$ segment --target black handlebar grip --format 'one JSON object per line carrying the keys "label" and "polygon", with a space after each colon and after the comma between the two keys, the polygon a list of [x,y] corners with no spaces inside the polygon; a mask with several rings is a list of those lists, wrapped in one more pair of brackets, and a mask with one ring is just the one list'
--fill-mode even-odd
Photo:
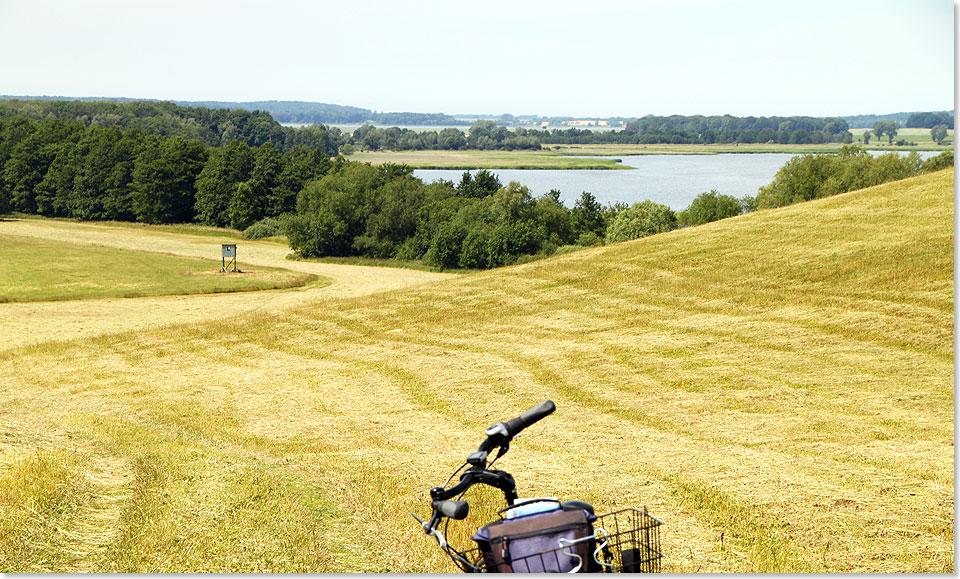
{"label": "black handlebar grip", "polygon": [[531,425],[555,411],[555,405],[552,401],[547,400],[523,413],[521,416],[504,422],[504,427],[510,437],[516,436],[525,428]]}
{"label": "black handlebar grip", "polygon": [[445,517],[451,518],[455,520],[461,520],[467,517],[469,510],[469,504],[465,501],[453,501],[448,500],[444,501],[432,501],[433,508]]}

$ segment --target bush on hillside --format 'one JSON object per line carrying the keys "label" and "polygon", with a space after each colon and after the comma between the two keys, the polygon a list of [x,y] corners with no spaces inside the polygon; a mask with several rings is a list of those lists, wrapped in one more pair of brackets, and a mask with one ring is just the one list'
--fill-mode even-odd
{"label": "bush on hillside", "polygon": [[[587,247],[592,247],[594,246],[603,245],[603,238],[592,231],[587,231],[587,232],[580,234],[576,241],[576,246]],[[568,247],[567,245],[562,247]]]}
{"label": "bush on hillside", "polygon": [[245,239],[253,240],[283,235],[283,223],[280,218],[272,217],[267,217],[255,223],[244,230],[241,236]]}
{"label": "bush on hillside", "polygon": [[901,157],[896,151],[875,157],[859,146],[846,146],[837,154],[811,154],[794,157],[779,170],[770,184],[759,189],[756,199],[757,208],[773,208],[838,194],[912,176],[928,170],[916,152]]}
{"label": "bush on hillside", "polygon": [[921,172],[929,172],[936,171],[952,167],[954,166],[954,153],[950,150],[946,150],[935,156],[930,158],[923,162]]}
{"label": "bush on hillside", "polygon": [[682,226],[695,226],[723,219],[741,214],[743,209],[739,200],[732,196],[720,194],[715,189],[698,195],[687,209],[682,211],[677,214],[678,223]]}
{"label": "bush on hillside", "polygon": [[677,219],[675,214],[668,206],[648,200],[632,204],[629,208],[619,212],[613,219],[607,231],[607,241],[612,243],[634,239],[672,230],[677,227]]}

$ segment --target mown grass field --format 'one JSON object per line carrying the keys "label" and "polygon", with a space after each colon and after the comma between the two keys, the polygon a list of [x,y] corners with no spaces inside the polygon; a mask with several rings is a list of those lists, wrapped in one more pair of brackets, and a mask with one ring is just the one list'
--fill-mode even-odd
{"label": "mown grass field", "polygon": [[953,471],[953,170],[947,170],[844,195],[513,267],[364,297],[311,303],[224,320],[0,350],[0,571],[452,571],[431,540],[423,536],[407,512],[426,514],[429,487],[439,484],[481,440],[483,428],[550,397],[559,410],[518,438],[498,465],[516,475],[521,496],[557,496],[592,501],[600,511],[645,503],[664,525],[664,571],[872,571],[953,572]]}
{"label": "mown grass field", "polygon": [[217,261],[67,243],[0,234],[0,302],[38,301],[234,292],[298,287],[316,279],[314,275],[271,268],[244,268],[241,273],[221,273],[222,263]]}

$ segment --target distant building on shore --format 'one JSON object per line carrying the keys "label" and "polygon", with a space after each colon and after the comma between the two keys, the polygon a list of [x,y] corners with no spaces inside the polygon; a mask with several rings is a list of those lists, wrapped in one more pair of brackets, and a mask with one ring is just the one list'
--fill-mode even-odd
{"label": "distant building on shore", "polygon": [[566,121],[565,125],[572,126],[610,126],[609,121],[605,120],[589,119],[583,120],[574,120]]}

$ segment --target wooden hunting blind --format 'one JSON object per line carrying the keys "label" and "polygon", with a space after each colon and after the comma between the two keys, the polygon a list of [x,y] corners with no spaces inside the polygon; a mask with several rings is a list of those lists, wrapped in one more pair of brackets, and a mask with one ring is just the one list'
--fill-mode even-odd
{"label": "wooden hunting blind", "polygon": [[[222,272],[232,271],[233,272],[237,272],[237,262],[236,258],[237,254],[236,248],[236,244],[222,244]],[[232,270],[228,269],[232,266]]]}

